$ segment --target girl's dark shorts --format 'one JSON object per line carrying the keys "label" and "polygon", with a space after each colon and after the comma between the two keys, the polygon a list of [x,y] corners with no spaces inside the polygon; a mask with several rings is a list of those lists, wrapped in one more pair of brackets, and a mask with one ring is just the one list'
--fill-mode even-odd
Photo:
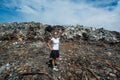
{"label": "girl's dark shorts", "polygon": [[50,58],[58,58],[59,56],[59,50],[52,50],[50,54]]}

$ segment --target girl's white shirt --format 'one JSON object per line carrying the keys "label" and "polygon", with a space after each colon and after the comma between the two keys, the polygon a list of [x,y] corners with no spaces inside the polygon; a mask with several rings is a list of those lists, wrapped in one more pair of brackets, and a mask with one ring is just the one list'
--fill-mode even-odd
{"label": "girl's white shirt", "polygon": [[52,45],[53,50],[59,50],[59,38],[54,38],[54,37],[51,39]]}

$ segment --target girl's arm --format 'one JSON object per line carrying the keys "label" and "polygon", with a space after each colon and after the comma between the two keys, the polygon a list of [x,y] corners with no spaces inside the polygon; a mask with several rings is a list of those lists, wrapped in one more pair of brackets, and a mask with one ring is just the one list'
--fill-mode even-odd
{"label": "girl's arm", "polygon": [[51,39],[50,41],[49,39],[47,44],[50,50],[53,50],[51,46]]}

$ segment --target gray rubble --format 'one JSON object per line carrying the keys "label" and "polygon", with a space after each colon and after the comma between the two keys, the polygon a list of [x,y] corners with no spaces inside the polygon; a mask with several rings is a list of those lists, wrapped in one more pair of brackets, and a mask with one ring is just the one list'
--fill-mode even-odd
{"label": "gray rubble", "polygon": [[45,24],[32,22],[27,22],[19,23],[16,22],[12,23],[4,23],[0,25],[0,40],[3,40],[1,38],[3,37],[1,36],[7,35],[5,36],[11,35],[15,33],[19,33],[22,34],[28,38],[26,39],[30,39],[34,37],[34,38],[41,39],[39,38],[43,39],[43,36],[45,33],[50,36],[50,33],[55,30],[59,31],[61,38],[68,39],[72,39],[76,37],[76,38],[80,39],[85,37],[89,39],[89,40],[93,40],[97,41],[98,40],[103,40],[109,42],[120,42],[120,36],[119,38],[120,32],[110,31],[103,29],[104,28],[97,29],[93,27],[86,27],[81,25],[71,26],[57,25],[53,26]]}

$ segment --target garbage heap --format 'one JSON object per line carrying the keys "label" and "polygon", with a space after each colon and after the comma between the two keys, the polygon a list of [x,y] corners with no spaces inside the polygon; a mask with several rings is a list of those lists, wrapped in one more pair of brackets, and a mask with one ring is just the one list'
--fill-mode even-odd
{"label": "garbage heap", "polygon": [[[27,22],[19,23],[15,22],[13,23],[6,23],[0,24],[0,80],[119,80],[120,78],[120,33],[115,31],[111,31],[105,30],[102,28],[98,29],[90,27],[86,27],[81,25],[72,26],[58,25],[50,25],[34,22]],[[58,60],[57,61],[57,65],[59,69],[60,70],[56,72],[52,70],[51,61],[50,57],[49,59],[50,52],[49,48],[48,48],[46,43],[48,39],[52,37],[52,33],[55,31],[58,31],[60,39],[60,56]]]}

